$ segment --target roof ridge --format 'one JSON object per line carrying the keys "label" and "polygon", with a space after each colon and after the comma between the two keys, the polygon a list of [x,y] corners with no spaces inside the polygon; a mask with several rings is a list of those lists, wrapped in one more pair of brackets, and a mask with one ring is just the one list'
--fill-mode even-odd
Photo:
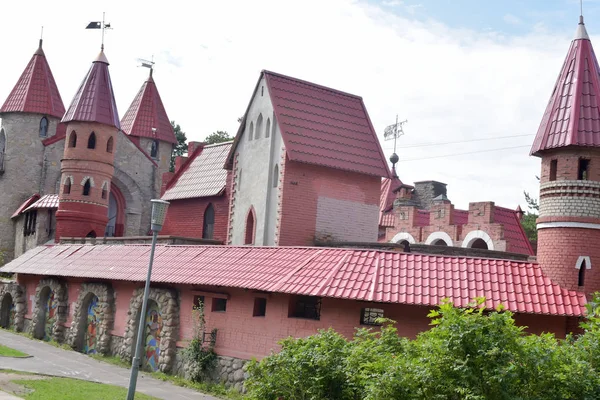
{"label": "roof ridge", "polygon": [[301,79],[289,76],[279,73],[263,69],[261,72],[265,74],[268,74],[273,76],[282,78],[316,87],[328,91],[342,95],[360,99],[363,97],[356,95],[336,89]]}
{"label": "roof ridge", "polygon": [[215,147],[223,145],[232,144],[234,140],[233,139],[223,142],[216,143],[203,145],[205,146],[203,147],[206,148]]}

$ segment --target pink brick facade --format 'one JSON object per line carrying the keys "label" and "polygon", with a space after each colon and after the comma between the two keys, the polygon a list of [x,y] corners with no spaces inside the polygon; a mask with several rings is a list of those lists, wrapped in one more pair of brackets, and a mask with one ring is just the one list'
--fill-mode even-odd
{"label": "pink brick facade", "polygon": [[215,213],[214,220],[214,230],[213,239],[222,241],[226,241],[228,215],[229,213],[229,197],[225,195],[212,197],[175,200],[171,201],[169,207],[165,223],[160,235],[181,235],[192,238],[203,238],[204,216],[208,205],[212,204]]}

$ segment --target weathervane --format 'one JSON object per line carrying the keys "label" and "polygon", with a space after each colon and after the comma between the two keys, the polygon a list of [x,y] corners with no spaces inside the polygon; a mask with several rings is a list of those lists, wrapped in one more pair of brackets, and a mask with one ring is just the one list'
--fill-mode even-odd
{"label": "weathervane", "polygon": [[104,38],[105,30],[108,29],[112,29],[110,23],[105,23],[105,14],[103,11],[103,17],[101,22],[99,21],[95,21],[91,22],[87,25],[86,29],[101,29],[102,31],[102,38],[101,48],[102,52],[104,49]]}
{"label": "weathervane", "polygon": [[394,140],[394,151],[390,159],[392,163],[392,171],[395,178],[396,176],[395,164],[399,161],[399,157],[396,153],[397,138],[404,135],[403,129],[403,125],[408,122],[405,120],[398,123],[398,115],[396,115],[396,123],[392,125],[387,126],[384,131],[384,140]]}
{"label": "weathervane", "polygon": [[138,58],[137,60],[140,64],[139,66],[147,68],[151,69],[150,70],[150,77],[152,77],[153,69],[153,67],[155,63],[153,60],[153,54],[151,60],[149,60]]}

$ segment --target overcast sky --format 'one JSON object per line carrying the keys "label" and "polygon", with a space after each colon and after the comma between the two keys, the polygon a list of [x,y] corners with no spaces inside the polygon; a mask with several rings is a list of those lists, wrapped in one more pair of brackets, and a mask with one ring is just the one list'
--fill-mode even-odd
{"label": "overcast sky", "polygon": [[[103,10],[113,29],[106,33],[106,50],[119,112],[121,118],[149,72],[137,66],[137,58],[154,58],[156,64],[154,76],[169,118],[178,122],[191,140],[201,140],[215,130],[225,130],[234,135],[262,68],[270,70],[362,96],[380,140],[385,126],[394,122],[396,114],[409,121],[398,143],[398,174],[405,183],[434,179],[448,184],[448,196],[458,208],[467,208],[468,202],[492,200],[503,207],[525,206],[523,190],[538,194],[539,159],[529,157],[529,150],[577,24],[580,4],[575,0],[486,1],[474,0],[412,0],[356,1],[346,0],[162,1],[47,2],[35,0],[3,3],[0,30],[2,49],[0,97],[3,103],[36,48],[42,24],[44,28],[44,48],[66,108],[100,47],[100,31],[84,29],[88,22],[101,19]],[[600,3],[588,0],[584,4],[588,30],[594,43],[600,28]],[[392,154],[393,142],[381,142],[387,157]],[[471,140],[484,140],[432,146],[415,146]]]}

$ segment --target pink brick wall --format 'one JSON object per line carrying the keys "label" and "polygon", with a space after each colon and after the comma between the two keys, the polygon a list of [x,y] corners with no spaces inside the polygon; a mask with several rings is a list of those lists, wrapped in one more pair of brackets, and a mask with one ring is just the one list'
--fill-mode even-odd
{"label": "pink brick wall", "polygon": [[113,335],[123,337],[125,332],[129,316],[128,315],[131,297],[135,289],[139,287],[143,287],[143,283],[137,283],[116,281],[113,282],[113,286],[115,301],[115,309],[114,324],[112,333]]}

